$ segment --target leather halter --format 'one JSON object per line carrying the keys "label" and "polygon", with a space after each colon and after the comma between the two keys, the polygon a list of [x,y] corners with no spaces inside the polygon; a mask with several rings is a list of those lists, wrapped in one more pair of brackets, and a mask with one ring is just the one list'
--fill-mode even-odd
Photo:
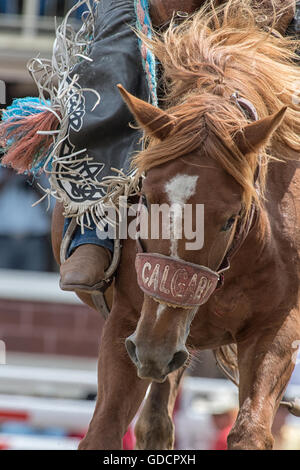
{"label": "leather halter", "polygon": [[[254,226],[257,219],[257,208],[253,203],[247,221],[240,220],[237,222],[235,232],[231,244],[227,248],[220,265],[216,271],[214,271],[207,267],[191,263],[177,258],[156,253],[147,253],[143,246],[141,239],[137,236],[137,252],[135,264],[137,275],[137,279],[139,286],[144,293],[160,303],[176,308],[181,308],[188,309],[198,307],[207,302],[215,290],[221,288],[224,283],[224,272],[230,268],[230,261],[240,248],[251,230]],[[254,121],[258,120],[258,116],[254,107],[248,100],[239,97],[237,93],[233,93],[232,97],[237,105],[247,118]],[[256,184],[259,174],[259,162],[254,178]],[[138,211],[138,220],[143,202],[141,195],[140,200],[140,208]]]}

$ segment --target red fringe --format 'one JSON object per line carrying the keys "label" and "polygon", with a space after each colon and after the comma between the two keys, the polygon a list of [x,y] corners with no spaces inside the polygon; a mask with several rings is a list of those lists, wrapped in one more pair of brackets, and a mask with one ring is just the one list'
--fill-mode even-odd
{"label": "red fringe", "polygon": [[40,160],[47,156],[53,140],[51,136],[37,134],[37,131],[50,131],[57,130],[59,126],[59,119],[50,111],[45,111],[40,113],[18,119],[14,118],[0,124],[0,145],[5,148],[8,140],[12,139],[16,141],[9,149],[7,153],[2,159],[2,164],[10,166],[19,173],[24,173],[32,167],[33,162],[38,154]]}

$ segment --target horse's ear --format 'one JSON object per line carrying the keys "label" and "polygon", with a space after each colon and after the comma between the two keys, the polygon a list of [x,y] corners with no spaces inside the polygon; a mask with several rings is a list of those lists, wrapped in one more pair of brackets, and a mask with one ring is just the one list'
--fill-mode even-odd
{"label": "horse's ear", "polygon": [[123,99],[134,116],[136,120],[147,133],[163,141],[171,132],[175,125],[175,118],[169,115],[162,110],[130,94],[122,85],[118,84],[117,86]]}
{"label": "horse's ear", "polygon": [[254,122],[246,126],[243,130],[238,132],[235,137],[235,142],[241,152],[245,155],[251,153],[258,152],[261,147],[267,144],[273,133],[278,128],[282,121],[284,117],[287,108],[285,105],[280,111],[260,120]]}

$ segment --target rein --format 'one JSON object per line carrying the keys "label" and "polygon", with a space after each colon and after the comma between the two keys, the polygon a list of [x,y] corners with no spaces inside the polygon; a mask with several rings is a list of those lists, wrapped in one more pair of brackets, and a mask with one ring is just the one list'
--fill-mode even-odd
{"label": "rein", "polygon": [[[232,241],[226,249],[221,263],[216,271],[204,266],[188,262],[177,258],[156,253],[147,253],[138,235],[136,240],[137,252],[135,263],[138,284],[142,291],[159,303],[175,308],[179,308],[188,309],[198,307],[206,303],[215,290],[220,289],[224,284],[224,272],[230,269],[230,262],[233,257],[238,251],[254,226],[257,219],[257,207],[253,203],[246,222],[239,220],[236,224],[236,226]],[[232,98],[248,120],[257,121],[258,117],[255,107],[247,100],[238,96],[238,93],[233,93]],[[143,197],[141,194],[140,199],[137,219],[139,220],[143,203]],[[253,179],[256,185],[259,174],[260,163],[259,162]]]}

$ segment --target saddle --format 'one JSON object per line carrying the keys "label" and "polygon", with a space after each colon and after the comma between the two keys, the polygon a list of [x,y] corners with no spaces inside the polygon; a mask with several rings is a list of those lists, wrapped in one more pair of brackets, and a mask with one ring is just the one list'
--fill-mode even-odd
{"label": "saddle", "polygon": [[[185,17],[189,14],[193,13],[199,9],[205,2],[205,0],[149,0],[151,17],[153,26],[160,28],[169,23],[175,12],[180,17]],[[253,7],[264,7],[266,19],[264,26],[271,26],[272,23],[274,10],[272,6],[274,2],[276,12],[278,15],[278,19],[275,25],[276,30],[282,34],[284,34],[294,17],[296,9],[296,0],[269,0],[253,0]],[[215,7],[225,2],[228,0],[214,0]]]}

